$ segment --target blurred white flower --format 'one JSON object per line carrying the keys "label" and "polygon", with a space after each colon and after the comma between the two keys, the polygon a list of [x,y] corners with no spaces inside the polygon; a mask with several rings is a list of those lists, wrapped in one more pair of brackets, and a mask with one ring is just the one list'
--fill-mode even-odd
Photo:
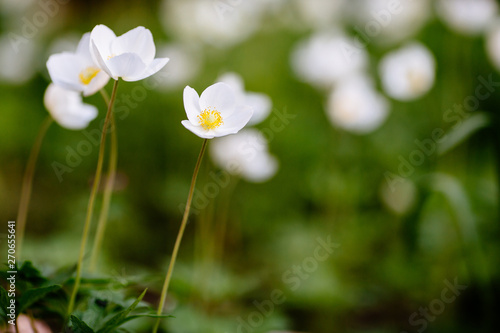
{"label": "blurred white flower", "polygon": [[299,78],[317,87],[324,88],[329,88],[333,84],[347,77],[363,70],[367,66],[368,57],[365,50],[356,46],[353,40],[339,33],[320,33],[312,36],[308,39],[299,43],[293,52],[291,62],[293,69]]}
{"label": "blurred white flower", "polygon": [[392,0],[351,0],[347,9],[354,20],[355,32],[363,43],[368,44],[373,42],[384,44],[393,44],[406,39],[414,35],[424,26],[431,14],[430,0],[400,0],[396,1]]}
{"label": "blurred white flower", "polygon": [[417,192],[417,188],[413,182],[409,179],[405,179],[400,181],[395,181],[389,185],[385,179],[381,185],[380,192],[381,199],[385,206],[393,212],[399,215],[402,215],[406,213],[414,206],[416,199]]}
{"label": "blurred white flower", "polygon": [[391,97],[397,100],[406,101],[417,99],[426,93],[432,88],[435,78],[435,60],[433,55],[425,46],[419,43],[412,43],[397,50],[391,52],[384,56],[379,66],[379,70],[385,92]]}
{"label": "blurred white flower", "polygon": [[199,72],[201,65],[201,54],[203,53],[196,49],[180,43],[170,44],[162,46],[158,50],[158,54],[166,56],[170,59],[171,66],[166,66],[156,75],[162,79],[158,81],[160,87],[167,89],[178,88],[176,87],[185,86],[187,82],[195,77]]}
{"label": "blurred white flower", "polygon": [[90,33],[85,33],[79,43],[75,53],[68,52],[64,52],[51,55],[47,62],[47,68],[52,81],[63,88],[80,92],[85,96],[92,95],[104,87],[108,82],[110,77],[105,72],[101,70],[91,57],[90,48]]}
{"label": "blurred white flower", "polygon": [[46,50],[47,58],[51,55],[58,53],[67,52],[67,50],[76,50],[82,38],[81,34],[76,32],[69,32],[60,35],[50,42],[50,43]]}
{"label": "blurred white flower", "polygon": [[96,107],[82,102],[81,94],[72,90],[67,90],[54,84],[50,84],[47,88],[44,97],[44,104],[54,120],[67,129],[78,130],[87,127],[90,122],[97,117],[98,111]]}
{"label": "blurred white flower", "polygon": [[238,74],[230,72],[222,75],[216,81],[225,83],[231,87],[235,91],[236,104],[248,105],[252,107],[254,111],[253,115],[248,124],[249,125],[253,125],[261,122],[270,114],[272,106],[272,102],[270,98],[266,95],[262,93],[249,92],[245,91],[243,79]]}
{"label": "blurred white flower", "polygon": [[160,18],[168,31],[173,30],[175,34],[184,40],[189,40],[207,43],[215,46],[222,47],[230,46],[236,44],[245,40],[253,34],[257,29],[259,25],[264,2],[260,1],[224,1],[202,0],[164,0]]}
{"label": "blurred white flower", "polygon": [[386,99],[382,95],[375,91],[371,80],[363,76],[359,75],[346,79],[333,88],[328,100],[327,114],[332,124],[354,133],[363,134],[371,132],[375,130],[384,122],[388,115],[389,105]]}
{"label": "blurred white flower", "polygon": [[475,35],[483,32],[496,17],[498,10],[498,5],[495,0],[440,0],[437,4],[437,12],[445,23],[454,30],[461,33],[471,35]]}
{"label": "blurred white flower", "polygon": [[24,12],[25,13],[27,9],[35,3],[35,0],[0,0],[0,10],[5,13],[7,14],[14,15],[19,15],[19,14]]}
{"label": "blurred white flower", "polygon": [[36,60],[38,48],[34,41],[14,34],[7,33],[0,36],[0,67],[2,68],[0,72],[0,81],[2,81],[14,84],[21,84],[26,82],[32,78],[35,74],[37,61]]}
{"label": "blurred white flower", "polygon": [[493,24],[491,25],[486,37],[486,43],[487,53],[490,59],[496,68],[500,71],[500,20],[498,20]]}
{"label": "blurred white flower", "polygon": [[242,129],[248,122],[252,116],[254,110],[249,106],[240,104],[236,104],[236,99],[233,89],[224,83],[217,83],[207,88],[199,97],[195,90],[188,86],[184,90],[184,105],[188,120],[183,120],[182,125],[201,138],[209,139],[236,133]]}
{"label": "blurred white flower", "polygon": [[99,66],[103,70],[116,81],[120,77],[125,81],[137,81],[148,77],[156,73],[166,65],[169,59],[167,58],[155,58],[156,49],[150,30],[140,26],[129,31],[118,37],[115,34],[111,29],[104,25],[97,25],[92,31],[90,35],[90,51],[94,60]]}
{"label": "blurred white flower", "polygon": [[268,180],[276,174],[278,167],[278,160],[268,152],[268,142],[262,133],[255,129],[245,129],[236,134],[221,138],[214,139],[210,147],[210,151],[212,159],[216,165],[233,175],[237,175],[251,182],[264,182]]}
{"label": "blurred white flower", "polygon": [[301,20],[308,26],[316,28],[325,28],[330,27],[338,20],[342,17],[343,11],[343,7],[347,1],[345,0],[295,0],[294,3]]}

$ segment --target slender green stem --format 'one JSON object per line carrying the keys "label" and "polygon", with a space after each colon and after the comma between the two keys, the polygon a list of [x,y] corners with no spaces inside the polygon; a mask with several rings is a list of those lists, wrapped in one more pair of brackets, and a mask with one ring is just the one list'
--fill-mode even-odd
{"label": "slender green stem", "polygon": [[102,97],[103,98],[106,105],[107,106],[109,107],[109,103],[110,99],[108,94],[104,88],[99,91]]}
{"label": "slender green stem", "polygon": [[[116,126],[114,114],[111,114],[111,147],[108,165],[108,176],[105,185],[103,197],[103,201],[93,245],[90,262],[89,270],[92,272],[95,270],[99,253],[101,248],[107,222],[112,194],[115,181],[117,162],[117,141]],[[105,101],[109,106],[109,98],[105,94],[104,90],[102,90],[102,94]]]}
{"label": "slender green stem", "polygon": [[32,190],[33,178],[36,167],[36,163],[40,151],[41,145],[48,129],[53,121],[52,117],[47,116],[40,128],[31,151],[29,157],[23,179],[21,194],[17,217],[17,258],[20,259],[23,239],[31,194]]}
{"label": "slender green stem", "polygon": [[92,218],[95,199],[99,185],[101,176],[105,146],[106,135],[109,125],[112,113],[112,108],[116,97],[116,93],[118,85],[118,79],[114,83],[110,102],[108,106],[107,112],[104,125],[102,131],[97,165],[95,177],[90,196],[87,211],[81,242],[78,262],[76,272],[75,282],[68,306],[68,317],[73,311],[76,297],[80,284],[85,247],[87,240]]}
{"label": "slender green stem", "polygon": [[[181,224],[174,247],[162,290],[159,304],[157,314],[161,316],[163,309],[166,298],[169,285],[180,245],[187,222],[193,197],[194,190],[197,177],[200,167],[202,159],[208,143],[208,139],[204,139],[194,170],[192,178],[187,201],[183,217]],[[158,318],[153,329],[153,333],[157,332],[160,322],[161,318]]]}

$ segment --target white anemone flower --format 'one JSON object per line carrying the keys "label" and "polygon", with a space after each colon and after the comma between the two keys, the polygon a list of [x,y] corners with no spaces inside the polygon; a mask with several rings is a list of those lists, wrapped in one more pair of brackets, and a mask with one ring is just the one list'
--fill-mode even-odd
{"label": "white anemone flower", "polygon": [[403,215],[409,212],[413,208],[415,204],[418,191],[417,187],[412,181],[408,179],[404,179],[404,181],[394,181],[394,183],[389,183],[384,180],[380,187],[379,193],[382,201],[388,209],[398,215]]}
{"label": "white anemone flower", "polygon": [[218,78],[217,82],[221,82],[225,83],[230,86],[234,90],[237,104],[248,105],[252,107],[254,112],[252,117],[247,125],[252,125],[257,124],[263,121],[270,114],[272,106],[272,102],[270,98],[266,95],[262,93],[250,92],[245,91],[244,83],[242,79],[238,74],[230,72],[222,75]]}
{"label": "white anemone flower", "polygon": [[498,5],[495,0],[440,0],[437,4],[437,9],[438,13],[442,19],[449,27],[458,32],[469,35],[476,35],[482,33],[495,18],[498,11]]}
{"label": "white anemone flower", "polygon": [[163,68],[169,60],[168,58],[155,58],[156,50],[151,31],[141,26],[133,29],[117,37],[111,29],[104,25],[97,25],[92,31],[90,35],[90,51],[93,58],[100,68],[115,80],[121,78],[125,81],[136,81],[144,79],[154,74]]}
{"label": "white anemone flower", "polygon": [[486,46],[488,55],[490,59],[496,68],[500,71],[500,20],[498,20],[493,24],[492,24],[490,28],[486,37]]}
{"label": "white anemone flower", "polygon": [[91,56],[90,49],[90,33],[85,33],[78,44],[77,49],[75,53],[68,52],[64,52],[51,55],[47,62],[47,68],[52,81],[63,88],[80,92],[82,92],[84,96],[88,96],[94,94],[105,86],[109,80],[109,75],[102,71],[94,61]]}
{"label": "white anemone flower", "polygon": [[209,139],[237,133],[248,123],[253,114],[253,110],[250,106],[236,103],[236,98],[233,89],[226,84],[220,82],[206,88],[200,97],[197,92],[189,86],[185,87],[183,97],[185,110],[189,120],[182,120],[182,125],[201,138]]}
{"label": "white anemone flower", "polygon": [[328,99],[327,114],[333,126],[339,127],[351,132],[359,134],[365,134],[373,131],[380,127],[387,117],[389,112],[389,104],[384,96],[376,92],[370,79],[364,76],[359,75],[350,78],[342,82],[333,89]]}
{"label": "white anemone flower", "polygon": [[385,92],[391,97],[397,100],[404,101],[408,101],[416,99],[428,92],[433,86],[435,79],[435,68],[436,66],[434,57],[430,51],[423,45],[419,43],[412,43],[390,53],[384,56],[379,66],[379,70]]}
{"label": "white anemone flower", "polygon": [[24,84],[34,76],[37,70],[36,65],[39,52],[39,47],[36,42],[36,39],[17,38],[13,38],[6,33],[0,35],[0,82],[4,82],[17,85]]}
{"label": "white anemone flower", "polygon": [[255,129],[244,129],[237,134],[221,138],[214,139],[210,147],[210,151],[212,159],[216,165],[231,174],[239,176],[248,181],[258,183],[267,181],[275,175],[278,169],[278,160],[268,152],[268,142],[262,133]]}
{"label": "white anemone flower", "polygon": [[431,16],[432,12],[431,1],[429,0],[368,0],[350,0],[348,8],[354,20],[354,30],[361,41],[367,44],[375,43],[380,44],[394,44],[410,38],[416,34],[426,23]]}
{"label": "white anemone flower", "polygon": [[159,47],[159,52],[170,59],[171,66],[166,66],[159,72],[158,72],[156,81],[158,82],[159,88],[166,89],[174,89],[185,86],[188,82],[199,74],[203,62],[202,53],[197,47],[180,43],[173,43]]}
{"label": "white anemone flower", "polygon": [[343,8],[347,1],[343,0],[295,0],[294,3],[300,18],[304,23],[311,27],[318,28],[325,28],[330,26],[343,15]]}
{"label": "white anemone flower", "polygon": [[98,111],[96,107],[82,102],[81,94],[75,91],[66,89],[54,84],[50,84],[46,90],[44,97],[44,104],[54,120],[62,126],[68,129],[75,130],[86,128],[91,121],[97,117]]}
{"label": "white anemone flower", "polygon": [[367,66],[368,60],[368,56],[365,49],[356,46],[354,40],[338,33],[323,33],[314,35],[307,40],[300,43],[296,48],[292,55],[291,62],[293,68],[299,78],[319,88],[329,88],[335,83],[355,73],[362,71]]}
{"label": "white anemone flower", "polygon": [[164,0],[162,5],[160,18],[169,34],[174,31],[176,36],[180,37],[184,41],[188,40],[197,43],[203,43],[212,45],[218,47],[228,47],[244,41],[257,31],[261,20],[260,18],[263,10],[263,5],[269,1],[238,1],[189,0],[177,1],[179,0]]}

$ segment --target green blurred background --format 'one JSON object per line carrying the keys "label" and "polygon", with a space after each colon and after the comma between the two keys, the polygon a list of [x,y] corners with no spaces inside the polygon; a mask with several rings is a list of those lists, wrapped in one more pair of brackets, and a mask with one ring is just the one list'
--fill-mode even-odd
{"label": "green blurred background", "polygon": [[[228,70],[241,75],[248,90],[267,94],[273,100],[273,114],[255,127],[267,131],[271,153],[279,159],[279,172],[266,183],[257,184],[234,178],[202,209],[194,209],[182,244],[166,310],[176,317],[164,321],[167,332],[418,332],[493,332],[499,307],[500,243],[498,192],[500,147],[498,109],[500,94],[496,92],[460,120],[487,119],[482,127],[469,131],[444,119],[444,112],[474,93],[480,76],[500,83],[500,76],[486,53],[485,34],[470,36],[451,30],[436,14],[433,2],[429,2],[427,19],[412,36],[392,43],[369,42],[369,74],[383,94],[376,66],[384,54],[413,39],[425,44],[437,60],[436,82],[428,93],[413,102],[390,100],[390,113],[386,121],[373,132],[359,136],[332,125],[326,116],[327,93],[301,81],[293,72],[289,59],[297,43],[311,36],[318,27],[304,19],[299,1],[211,1],[212,11],[206,11],[207,18],[218,14],[215,5],[225,4],[228,16],[242,10],[243,32],[231,31],[236,37],[214,35],[210,40],[178,26],[192,24],[189,15],[174,20],[171,11],[177,1],[73,1],[57,4],[58,11],[29,38],[30,48],[20,53],[21,73],[0,82],[0,221],[3,221],[1,253],[5,253],[6,222],[16,218],[24,167],[37,132],[47,113],[41,100],[50,80],[44,65],[49,55],[65,49],[71,52],[83,33],[102,23],[121,34],[141,24],[152,31],[160,57],[163,46],[180,45],[187,51],[185,58],[172,59],[156,78],[119,85],[117,107],[127,105],[126,96],[136,96],[117,122],[119,148],[118,175],[99,273],[137,281],[149,289],[147,299],[155,306],[179,226],[201,140],[179,124],[185,117],[181,93],[186,84],[201,92]],[[96,147],[59,181],[52,167],[54,160],[64,164],[69,150],[88,138],[82,131],[70,131],[53,124],[47,133],[37,165],[23,257],[48,270],[75,262],[98,151]],[[398,175],[402,157],[407,160],[417,148],[414,140],[426,140],[439,127],[450,136],[446,153],[433,152],[392,190],[388,189],[387,172]],[[19,33],[42,7],[43,1],[3,1],[0,14],[3,39],[10,32]],[[341,27],[354,37],[355,21],[347,14],[338,13],[326,19],[326,28]],[[327,259],[312,265],[318,237],[338,244]],[[202,194],[214,171],[222,174],[206,155],[196,187]],[[447,281],[468,286],[452,303],[440,302]],[[85,131],[98,129],[106,107],[97,94],[84,100],[98,107],[101,114]],[[273,117],[284,112],[294,116],[282,130],[269,132]],[[267,308],[275,290],[281,291],[286,300]],[[193,74],[179,79],[180,61],[192,57],[183,70]],[[431,306],[432,317],[426,318],[418,309]],[[153,90],[146,82],[161,81],[162,86]],[[2,72],[12,65],[2,62]],[[133,330],[142,331],[140,322]]]}

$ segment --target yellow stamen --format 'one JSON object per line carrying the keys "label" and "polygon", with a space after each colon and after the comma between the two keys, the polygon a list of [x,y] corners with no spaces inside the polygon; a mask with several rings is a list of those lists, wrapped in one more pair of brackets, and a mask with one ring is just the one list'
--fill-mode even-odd
{"label": "yellow stamen", "polygon": [[218,128],[219,126],[223,124],[223,120],[221,114],[215,108],[211,109],[210,107],[206,109],[201,113],[201,114],[197,116],[199,123],[205,130],[209,130]]}
{"label": "yellow stamen", "polygon": [[80,81],[85,85],[88,85],[91,81],[100,71],[100,69],[95,67],[87,67],[82,71],[80,72],[79,77]]}

